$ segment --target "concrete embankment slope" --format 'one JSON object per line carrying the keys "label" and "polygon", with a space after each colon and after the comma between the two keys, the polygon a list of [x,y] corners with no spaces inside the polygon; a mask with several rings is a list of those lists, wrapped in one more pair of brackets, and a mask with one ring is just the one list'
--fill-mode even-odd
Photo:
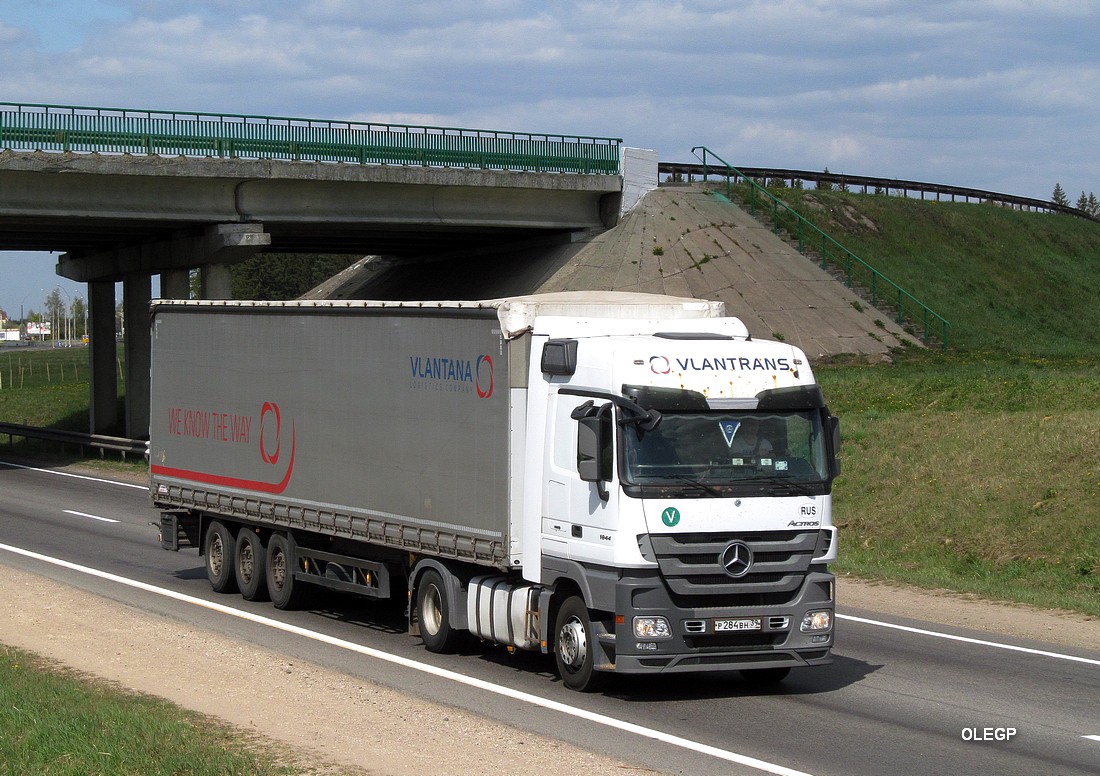
{"label": "concrete embankment slope", "polygon": [[743,319],[752,335],[769,339],[780,338],[801,348],[811,357],[852,352],[872,356],[885,353],[905,340],[913,342],[884,312],[877,311],[739,207],[696,188],[676,187],[651,191],[617,227],[596,235],[539,287],[540,291],[603,289],[650,292],[725,301],[728,313]]}
{"label": "concrete embankment slope", "polygon": [[566,239],[534,242],[491,253],[445,257],[414,263],[370,259],[314,292],[319,298],[400,299],[481,299],[542,292],[596,290],[636,291],[724,301],[729,314],[743,319],[753,337],[782,339],[803,349],[810,358],[846,353],[877,357],[906,341],[915,342],[882,312],[875,310],[739,207],[695,187],[670,187],[650,191],[616,227]]}

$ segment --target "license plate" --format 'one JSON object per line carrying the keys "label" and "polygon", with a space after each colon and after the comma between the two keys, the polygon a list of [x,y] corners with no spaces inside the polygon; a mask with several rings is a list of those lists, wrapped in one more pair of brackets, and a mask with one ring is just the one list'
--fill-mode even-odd
{"label": "license plate", "polygon": [[716,619],[714,622],[714,628],[715,632],[741,631],[758,631],[762,629],[761,618],[742,618],[740,619]]}

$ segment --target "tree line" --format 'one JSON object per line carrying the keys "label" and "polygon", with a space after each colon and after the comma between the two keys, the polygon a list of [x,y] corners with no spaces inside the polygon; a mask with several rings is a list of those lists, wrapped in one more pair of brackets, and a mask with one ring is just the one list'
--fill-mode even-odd
{"label": "tree line", "polygon": [[[1082,191],[1074,207],[1094,217],[1100,217],[1100,205],[1095,194],[1091,192],[1087,195]],[[1060,183],[1056,183],[1052,197],[1052,202],[1057,205],[1069,207],[1070,203],[1069,199]]]}

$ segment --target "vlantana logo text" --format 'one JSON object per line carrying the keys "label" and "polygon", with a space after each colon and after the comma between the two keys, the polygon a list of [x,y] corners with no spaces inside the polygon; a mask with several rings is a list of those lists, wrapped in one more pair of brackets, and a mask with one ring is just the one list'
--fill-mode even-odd
{"label": "vlantana logo text", "polygon": [[457,392],[468,391],[472,387],[479,398],[490,398],[494,390],[494,365],[490,355],[482,354],[473,359],[453,358],[429,355],[409,357],[411,374],[416,382],[416,387],[423,389],[448,390]]}

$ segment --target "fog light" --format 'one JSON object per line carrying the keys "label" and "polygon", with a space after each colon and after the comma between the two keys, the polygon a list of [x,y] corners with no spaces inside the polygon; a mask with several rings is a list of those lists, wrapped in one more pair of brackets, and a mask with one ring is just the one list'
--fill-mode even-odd
{"label": "fog light", "polygon": [[801,627],[801,632],[810,632],[827,630],[831,627],[832,615],[831,611],[813,611],[805,614],[802,620]]}
{"label": "fog light", "polygon": [[666,618],[661,616],[652,616],[642,617],[640,616],[633,619],[633,628],[635,637],[639,639],[653,640],[656,639],[668,639],[672,638],[672,631]]}

